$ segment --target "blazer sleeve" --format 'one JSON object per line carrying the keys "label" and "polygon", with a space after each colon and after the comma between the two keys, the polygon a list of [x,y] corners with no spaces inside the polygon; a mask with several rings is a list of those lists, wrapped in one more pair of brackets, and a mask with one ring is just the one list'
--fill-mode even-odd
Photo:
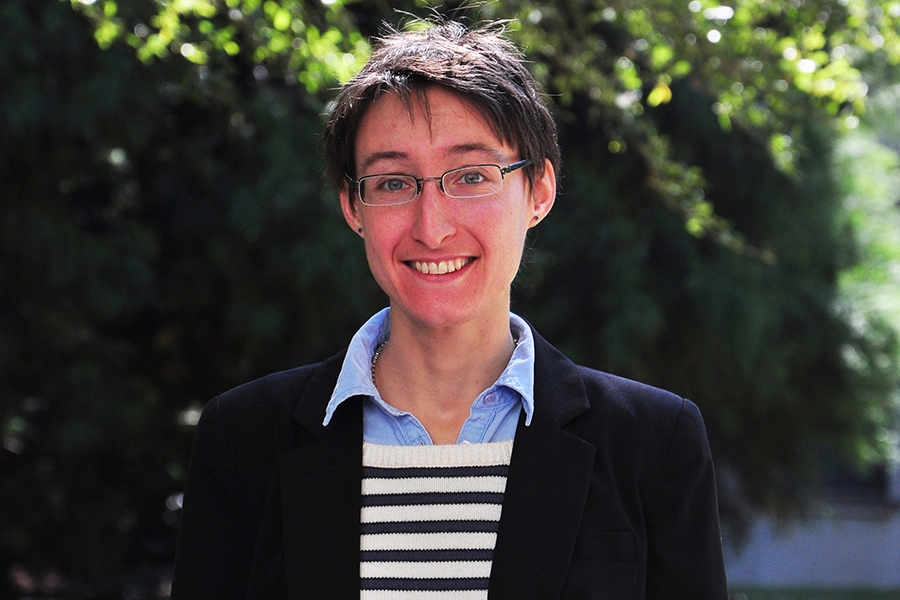
{"label": "blazer sleeve", "polygon": [[647,600],[726,600],[728,597],[718,513],[714,470],[704,424],[697,406],[689,400],[683,400],[671,437],[666,445],[657,480],[652,493],[647,521],[648,533]]}
{"label": "blazer sleeve", "polygon": [[186,483],[172,586],[172,597],[176,600],[231,600],[245,597],[254,539],[253,529],[249,524],[245,485],[237,468],[235,458],[236,449],[232,447],[234,437],[229,430],[234,427],[227,415],[228,406],[217,398],[206,405],[197,427]]}

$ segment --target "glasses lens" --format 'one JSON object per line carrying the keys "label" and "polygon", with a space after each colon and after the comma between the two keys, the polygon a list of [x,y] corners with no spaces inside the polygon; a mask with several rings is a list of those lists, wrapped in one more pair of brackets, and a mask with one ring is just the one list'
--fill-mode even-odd
{"label": "glasses lens", "polygon": [[448,196],[459,198],[468,198],[491,195],[498,192],[502,189],[503,179],[500,167],[496,165],[476,165],[453,170],[444,174],[442,178],[443,189]]}
{"label": "glasses lens", "polygon": [[366,204],[373,205],[388,205],[408,203],[417,195],[417,184],[414,177],[405,175],[386,174],[362,177],[359,181],[359,188],[361,200]]}

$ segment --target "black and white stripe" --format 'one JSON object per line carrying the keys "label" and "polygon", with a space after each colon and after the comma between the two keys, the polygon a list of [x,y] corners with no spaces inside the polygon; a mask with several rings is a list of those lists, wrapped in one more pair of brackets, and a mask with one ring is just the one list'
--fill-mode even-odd
{"label": "black and white stripe", "polygon": [[424,446],[390,446],[364,443],[361,526],[361,600],[403,600],[417,598],[440,600],[485,600],[513,441],[497,443]]}

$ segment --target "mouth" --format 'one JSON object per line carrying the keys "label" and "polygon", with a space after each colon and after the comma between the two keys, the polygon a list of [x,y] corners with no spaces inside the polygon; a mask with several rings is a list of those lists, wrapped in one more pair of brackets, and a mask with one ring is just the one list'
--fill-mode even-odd
{"label": "mouth", "polygon": [[440,275],[452,273],[461,269],[475,260],[472,256],[467,258],[460,258],[449,260],[445,260],[433,262],[421,261],[411,261],[410,263],[414,269],[423,274]]}

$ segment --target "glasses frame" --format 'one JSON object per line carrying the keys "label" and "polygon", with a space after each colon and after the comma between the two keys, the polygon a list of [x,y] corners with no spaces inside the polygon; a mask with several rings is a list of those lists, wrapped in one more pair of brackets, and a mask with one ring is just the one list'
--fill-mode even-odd
{"label": "glasses frame", "polygon": [[[501,191],[505,175],[523,168],[532,164],[531,159],[524,159],[505,166],[488,163],[469,165],[448,170],[438,177],[428,177],[418,178],[412,175],[401,173],[381,173],[364,176],[358,179],[354,179],[345,174],[348,183],[354,187],[360,202],[367,206],[381,207],[405,205],[415,200],[422,193],[424,182],[429,181],[436,181],[441,192],[445,195],[452,198],[473,198],[484,197]],[[488,194],[481,194],[473,196],[453,196],[444,189],[444,178],[451,173],[477,167],[497,167],[501,174],[501,185],[497,190]],[[387,204],[372,204],[365,201],[362,192],[362,183],[367,179],[387,176],[406,177],[416,182],[416,192],[409,200]]]}

